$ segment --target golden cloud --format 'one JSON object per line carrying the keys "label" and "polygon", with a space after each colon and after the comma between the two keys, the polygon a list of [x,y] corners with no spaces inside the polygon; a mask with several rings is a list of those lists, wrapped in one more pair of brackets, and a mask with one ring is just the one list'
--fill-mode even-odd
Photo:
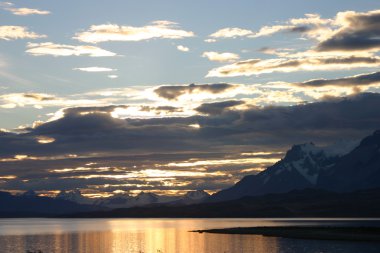
{"label": "golden cloud", "polygon": [[0,39],[6,40],[25,39],[35,39],[48,37],[45,35],[37,34],[37,33],[29,31],[28,28],[21,26],[0,26]]}
{"label": "golden cloud", "polygon": [[155,38],[176,39],[180,39],[188,37],[194,37],[194,32],[182,30],[178,28],[176,23],[168,21],[156,21],[146,26],[139,27],[129,26],[121,26],[114,24],[109,24],[95,25],[91,26],[88,30],[83,32],[77,33],[74,39],[84,42],[91,43],[96,43],[110,41],[136,41],[147,40]]}

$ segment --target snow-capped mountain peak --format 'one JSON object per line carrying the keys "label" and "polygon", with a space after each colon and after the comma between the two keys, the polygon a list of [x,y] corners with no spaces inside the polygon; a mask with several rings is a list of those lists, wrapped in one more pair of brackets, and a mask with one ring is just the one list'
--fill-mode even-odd
{"label": "snow-capped mountain peak", "polygon": [[321,173],[335,165],[339,158],[349,152],[355,147],[354,143],[348,144],[344,142],[324,147],[317,146],[312,142],[295,145],[286,153],[285,157],[259,174],[255,175],[246,176],[234,186],[228,189],[219,192],[210,197],[213,200],[227,200],[249,195],[259,195],[271,193],[282,193],[297,189],[314,188],[317,184]]}
{"label": "snow-capped mountain peak", "polygon": [[208,193],[203,190],[194,190],[196,191],[191,191],[187,192],[184,196],[184,198],[194,200],[198,200],[203,199],[210,196]]}
{"label": "snow-capped mountain peak", "polygon": [[136,205],[144,205],[158,202],[158,195],[154,194],[155,193],[150,193],[140,192],[135,198]]}
{"label": "snow-capped mountain peak", "polygon": [[67,200],[81,204],[92,204],[92,200],[83,196],[80,190],[76,189],[75,190],[65,191],[60,191],[56,196],[57,199]]}

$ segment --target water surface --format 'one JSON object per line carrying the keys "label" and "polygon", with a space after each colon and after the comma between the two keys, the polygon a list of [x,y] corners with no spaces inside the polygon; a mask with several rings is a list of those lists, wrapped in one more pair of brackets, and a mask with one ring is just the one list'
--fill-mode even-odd
{"label": "water surface", "polygon": [[41,250],[45,253],[174,253],[290,253],[376,253],[380,252],[380,243],[306,240],[269,237],[254,235],[232,235],[191,233],[189,230],[234,227],[267,226],[302,225],[367,226],[380,226],[380,220],[313,219],[171,219],[0,219],[0,253],[24,253],[28,250]]}

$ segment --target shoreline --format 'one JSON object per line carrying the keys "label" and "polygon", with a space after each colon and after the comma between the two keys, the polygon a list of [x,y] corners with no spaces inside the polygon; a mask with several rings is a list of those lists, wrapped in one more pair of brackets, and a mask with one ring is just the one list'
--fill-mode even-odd
{"label": "shoreline", "polygon": [[278,237],[298,239],[328,240],[358,241],[380,242],[380,227],[358,227],[318,226],[282,226],[278,227],[246,227],[228,228],[218,229],[196,230],[189,232],[224,234],[256,235],[259,235],[271,237]]}

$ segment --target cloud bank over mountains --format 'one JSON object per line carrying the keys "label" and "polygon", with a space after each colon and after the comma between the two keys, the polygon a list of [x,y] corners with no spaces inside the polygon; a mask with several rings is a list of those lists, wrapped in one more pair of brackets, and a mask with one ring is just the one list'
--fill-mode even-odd
{"label": "cloud bank over mountains", "polygon": [[[83,188],[89,192],[108,191],[119,189],[132,190],[136,188],[155,191],[167,189],[175,190],[192,189],[203,187],[211,191],[233,183],[242,176],[257,171],[274,162],[280,156],[273,151],[283,151],[293,144],[306,142],[312,140],[323,145],[342,140],[355,140],[377,128],[380,123],[380,113],[372,108],[380,107],[380,95],[367,93],[345,98],[335,98],[313,103],[288,106],[253,107],[246,109],[235,109],[244,102],[237,100],[211,104],[206,102],[196,109],[203,114],[186,117],[132,118],[116,118],[112,116],[113,112],[124,106],[87,107],[66,108],[61,118],[24,129],[20,133],[0,132],[0,161],[2,165],[0,178],[9,178],[0,182],[1,188],[11,190],[32,188],[47,191],[55,189]],[[266,154],[254,153],[267,150]],[[161,108],[171,110],[174,108]]]}

